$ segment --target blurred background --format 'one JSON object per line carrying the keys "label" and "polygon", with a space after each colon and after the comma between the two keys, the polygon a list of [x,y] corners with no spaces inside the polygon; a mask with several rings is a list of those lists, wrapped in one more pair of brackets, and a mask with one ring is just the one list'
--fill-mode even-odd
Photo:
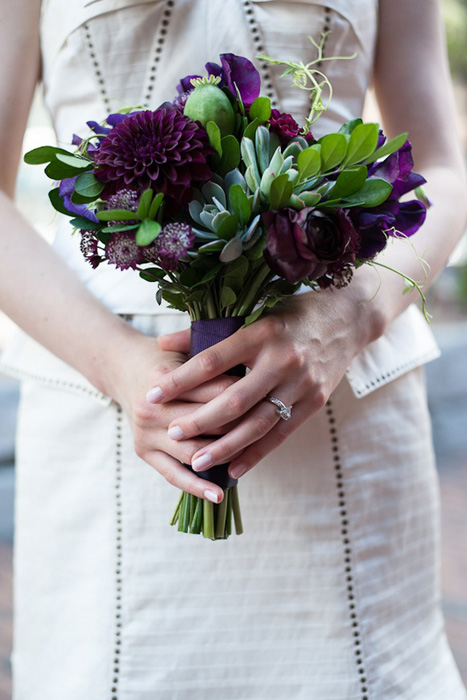
{"label": "blurred background", "polygon": [[[433,433],[440,477],[442,504],[442,572],[443,605],[446,617],[448,635],[462,675],[467,685],[467,399],[467,233],[457,248],[448,267],[430,291],[428,307],[433,317],[432,326],[443,353],[441,358],[427,366],[429,401],[433,422]],[[12,550],[14,527],[14,441],[18,388],[16,381],[0,374],[0,700],[11,700],[10,656],[12,637]],[[455,86],[458,126],[463,149],[467,161],[467,0],[442,0],[451,70]],[[21,165],[17,186],[17,202],[20,209],[46,239],[51,240],[55,226],[54,210],[49,206],[47,195],[50,183],[40,168]],[[24,141],[24,152],[40,145],[54,142],[54,136],[38,90]],[[0,313],[0,352],[15,331],[13,323]]]}

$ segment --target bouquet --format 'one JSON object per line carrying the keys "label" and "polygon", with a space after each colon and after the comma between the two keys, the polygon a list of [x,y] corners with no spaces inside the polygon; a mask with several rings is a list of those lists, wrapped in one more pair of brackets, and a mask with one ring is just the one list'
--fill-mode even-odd
{"label": "bouquet", "polygon": [[[294,293],[303,285],[313,290],[342,287],[350,283],[354,269],[363,264],[380,264],[374,259],[393,235],[411,236],[423,223],[427,209],[421,200],[400,201],[401,196],[422,186],[424,179],[412,171],[411,147],[406,133],[387,141],[378,124],[355,119],[346,123],[337,132],[315,139],[309,129],[324,108],[322,92],[330,84],[313,62],[307,65],[280,61],[299,86],[310,90],[312,109],[302,128],[290,115],[271,108],[270,99],[260,96],[260,75],[250,60],[233,54],[221,54],[220,64],[207,63],[207,76],[189,76],[181,80],[175,98],[154,110],[131,108],[108,115],[104,123],[87,122],[90,132],[85,138],[73,136],[74,152],[52,146],[39,147],[24,156],[29,164],[47,163],[45,173],[58,184],[49,194],[55,210],[72,217],[71,224],[80,237],[81,253],[94,269],[105,262],[121,270],[134,269],[146,282],[157,284],[156,300],[190,314],[192,322],[192,355],[250,323]],[[172,520],[182,532],[201,533],[210,539],[225,539],[231,534],[234,521],[237,534],[242,531],[237,482],[228,475],[227,465],[218,465],[198,475],[221,485],[226,495],[218,505],[182,492]],[[244,368],[238,366],[233,373],[242,374]]]}

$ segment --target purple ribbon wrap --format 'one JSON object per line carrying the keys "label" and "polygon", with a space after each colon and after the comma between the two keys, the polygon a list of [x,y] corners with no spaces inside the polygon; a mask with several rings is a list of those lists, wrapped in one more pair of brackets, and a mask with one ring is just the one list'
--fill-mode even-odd
{"label": "purple ribbon wrap", "polygon": [[[245,318],[241,316],[236,317],[232,317],[212,319],[205,319],[191,322],[190,358],[230,336],[243,326]],[[201,478],[215,483],[225,490],[237,484],[239,480],[231,478],[228,472],[229,464],[222,464],[210,468],[202,472],[195,472]],[[237,376],[244,376],[246,368],[242,365],[238,365],[225,372],[227,374]],[[189,469],[193,471],[190,465],[186,465]]]}

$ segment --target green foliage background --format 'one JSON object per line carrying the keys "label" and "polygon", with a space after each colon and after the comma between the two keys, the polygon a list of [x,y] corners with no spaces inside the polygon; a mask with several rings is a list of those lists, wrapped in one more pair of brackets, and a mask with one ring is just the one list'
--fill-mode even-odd
{"label": "green foliage background", "polygon": [[467,83],[467,0],[443,0],[442,9],[446,30],[449,60],[452,74],[455,79],[462,82]]}

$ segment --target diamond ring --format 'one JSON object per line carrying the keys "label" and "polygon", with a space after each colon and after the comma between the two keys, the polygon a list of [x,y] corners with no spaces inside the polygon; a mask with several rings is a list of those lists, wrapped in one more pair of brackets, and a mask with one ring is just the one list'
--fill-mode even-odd
{"label": "diamond ring", "polygon": [[284,420],[288,420],[291,418],[291,414],[293,406],[292,405],[287,407],[281,400],[277,398],[270,395],[267,395],[264,399],[272,403],[277,407],[276,411],[280,418]]}

